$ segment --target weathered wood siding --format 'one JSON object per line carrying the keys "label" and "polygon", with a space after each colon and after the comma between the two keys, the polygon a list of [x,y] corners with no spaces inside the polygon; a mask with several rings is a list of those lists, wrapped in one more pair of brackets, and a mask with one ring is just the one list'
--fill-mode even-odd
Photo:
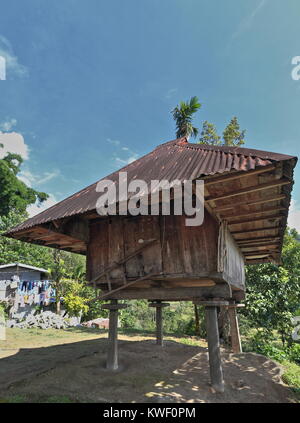
{"label": "weathered wood siding", "polygon": [[[159,241],[152,246],[146,248],[137,255],[129,260],[122,266],[110,273],[111,283],[123,281],[124,271],[127,278],[136,278],[148,274],[162,274],[168,277],[177,276],[193,276],[206,277],[217,271],[218,236],[219,227],[217,222],[212,217],[206,211],[203,225],[196,227],[189,227],[185,225],[185,216],[144,216],[117,218],[98,220],[90,224],[90,228],[87,259],[87,272],[89,280],[93,279],[107,267],[133,253],[144,244],[142,243],[154,238]],[[98,281],[99,283],[107,281],[105,276]]]}
{"label": "weathered wood siding", "polygon": [[202,275],[217,271],[218,232],[219,230],[218,223],[213,219],[209,213],[205,209],[204,221],[201,226],[192,227],[185,225],[186,216],[161,216],[161,234],[163,257],[163,270],[165,274],[175,274]]}
{"label": "weathered wood siding", "polygon": [[230,284],[239,289],[245,290],[245,277],[244,262],[244,258],[239,248],[228,229],[225,222],[220,226],[218,253],[218,271],[223,272],[225,278]]}

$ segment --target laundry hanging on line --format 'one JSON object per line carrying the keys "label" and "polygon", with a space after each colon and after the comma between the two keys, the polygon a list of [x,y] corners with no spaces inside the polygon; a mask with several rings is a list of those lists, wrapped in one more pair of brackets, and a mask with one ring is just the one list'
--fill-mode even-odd
{"label": "laundry hanging on line", "polygon": [[35,304],[36,305],[43,305],[48,306],[51,302],[55,302],[55,297],[56,293],[55,289],[51,287],[51,282],[47,280],[39,281],[41,280],[27,280],[29,281],[22,280],[19,284],[16,294],[15,304],[19,304],[21,308],[27,304],[31,305]]}

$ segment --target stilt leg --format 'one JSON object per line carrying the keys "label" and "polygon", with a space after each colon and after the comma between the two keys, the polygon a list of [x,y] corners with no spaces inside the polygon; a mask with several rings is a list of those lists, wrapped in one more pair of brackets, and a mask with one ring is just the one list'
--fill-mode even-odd
{"label": "stilt leg", "polygon": [[206,306],[205,309],[206,318],[207,334],[208,347],[209,355],[210,375],[212,387],[218,392],[224,392],[224,384],[222,367],[221,360],[220,349],[219,336],[217,316],[217,306]]}
{"label": "stilt leg", "polygon": [[236,307],[232,306],[229,306],[228,311],[230,323],[231,346],[233,352],[236,353],[241,353],[242,351],[240,336],[239,329]]}
{"label": "stilt leg", "polygon": [[156,309],[156,344],[160,346],[163,346],[163,322],[162,309],[170,305],[169,303],[163,303],[159,300],[156,301],[149,304],[149,307],[155,307]]}
{"label": "stilt leg", "polygon": [[156,341],[157,345],[163,346],[163,332],[162,313],[162,307],[156,307]]}
{"label": "stilt leg", "polygon": [[122,308],[126,308],[128,306],[125,304],[118,304],[118,300],[111,300],[111,304],[104,304],[101,308],[109,310],[109,333],[108,344],[107,363],[106,367],[110,370],[118,370],[118,341],[117,337],[118,333],[118,310]]}
{"label": "stilt leg", "polygon": [[117,338],[118,332],[117,334],[118,318],[118,312],[117,308],[116,310],[111,309],[109,312],[109,341],[107,359],[107,369],[114,370],[118,369],[118,345]]}

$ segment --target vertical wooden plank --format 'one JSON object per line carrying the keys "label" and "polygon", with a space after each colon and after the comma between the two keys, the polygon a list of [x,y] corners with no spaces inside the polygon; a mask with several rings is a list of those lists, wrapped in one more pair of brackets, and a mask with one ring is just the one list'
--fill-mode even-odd
{"label": "vertical wooden plank", "polygon": [[[125,255],[132,253],[141,247],[143,243],[151,239],[160,239],[159,223],[158,216],[138,216],[136,217],[126,219],[124,231],[125,244],[124,242]],[[137,256],[129,260],[126,264],[126,272],[128,277],[139,277],[149,273],[160,273],[162,270],[162,255],[159,242],[157,244],[146,248]]]}
{"label": "vertical wooden plank", "polygon": [[184,273],[184,255],[182,243],[182,233],[181,229],[182,221],[182,216],[160,216],[161,241],[162,245],[162,250],[163,272],[166,274],[180,274]]}
{"label": "vertical wooden plank", "polygon": [[[111,219],[111,220],[108,226],[109,238],[109,243],[107,247],[108,249],[108,260],[110,266],[113,262],[118,262],[124,258],[124,236],[123,219],[118,217]],[[109,273],[113,283],[113,279],[119,280],[123,280],[124,271],[122,266],[116,268]]]}
{"label": "vertical wooden plank", "polygon": [[183,236],[183,242],[185,253],[185,272],[195,274],[203,272],[211,272],[216,271],[217,265],[217,249],[219,225],[209,213],[205,209],[204,217],[204,221],[202,225],[194,227],[185,226],[185,222],[184,221],[182,226]]}
{"label": "vertical wooden plank", "polygon": [[[89,230],[90,236],[90,240],[88,244],[87,255],[87,262],[88,276],[89,280],[96,276],[103,271],[105,267],[107,267],[109,262],[108,249],[109,242],[108,223],[108,219],[103,219],[103,221],[95,223],[91,223]],[[99,281],[105,281],[105,277],[104,277]]]}
{"label": "vertical wooden plank", "polygon": [[[126,256],[132,253],[138,249],[141,245],[139,242],[140,236],[139,231],[140,227],[139,222],[139,217],[129,217],[125,219],[124,226],[124,251]],[[140,277],[144,275],[144,271],[142,258],[142,254],[139,254],[126,262],[126,273],[128,277],[136,277],[134,278]]]}
{"label": "vertical wooden plank", "polygon": [[236,353],[241,353],[242,351],[240,335],[239,330],[238,319],[236,309],[236,307],[229,307],[228,310],[229,317],[230,323],[231,346],[233,352]]}

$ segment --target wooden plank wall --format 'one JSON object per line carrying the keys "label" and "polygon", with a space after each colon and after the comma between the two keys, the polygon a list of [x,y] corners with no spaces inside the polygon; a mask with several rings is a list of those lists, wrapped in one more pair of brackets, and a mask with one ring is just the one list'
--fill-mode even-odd
{"label": "wooden plank wall", "polygon": [[245,281],[244,258],[239,248],[228,229],[224,221],[220,229],[220,238],[224,237],[224,239],[219,240],[218,265],[218,270],[224,272],[228,277],[230,283],[239,289],[245,290]]}
{"label": "wooden plank wall", "polygon": [[[151,239],[157,239],[158,243],[146,248],[138,255],[129,260],[123,266],[113,270],[110,274],[111,282],[121,282],[125,271],[126,278],[137,278],[149,273],[160,274],[161,272],[168,277],[179,275],[191,275],[195,276],[217,271],[218,234],[219,225],[206,210],[203,226],[191,227],[185,225],[186,216],[139,216],[98,220],[90,224],[90,229],[87,258],[87,273],[90,280],[99,274],[103,269],[129,255],[141,247],[143,243]],[[105,282],[107,277],[103,277],[99,282]]]}
{"label": "wooden plank wall", "polygon": [[204,221],[201,226],[192,227],[185,225],[186,216],[161,216],[161,239],[163,244],[162,248],[163,252],[163,268],[164,274],[187,274],[194,275],[213,272],[217,271],[218,232],[219,228],[218,224],[209,213],[205,209]]}

